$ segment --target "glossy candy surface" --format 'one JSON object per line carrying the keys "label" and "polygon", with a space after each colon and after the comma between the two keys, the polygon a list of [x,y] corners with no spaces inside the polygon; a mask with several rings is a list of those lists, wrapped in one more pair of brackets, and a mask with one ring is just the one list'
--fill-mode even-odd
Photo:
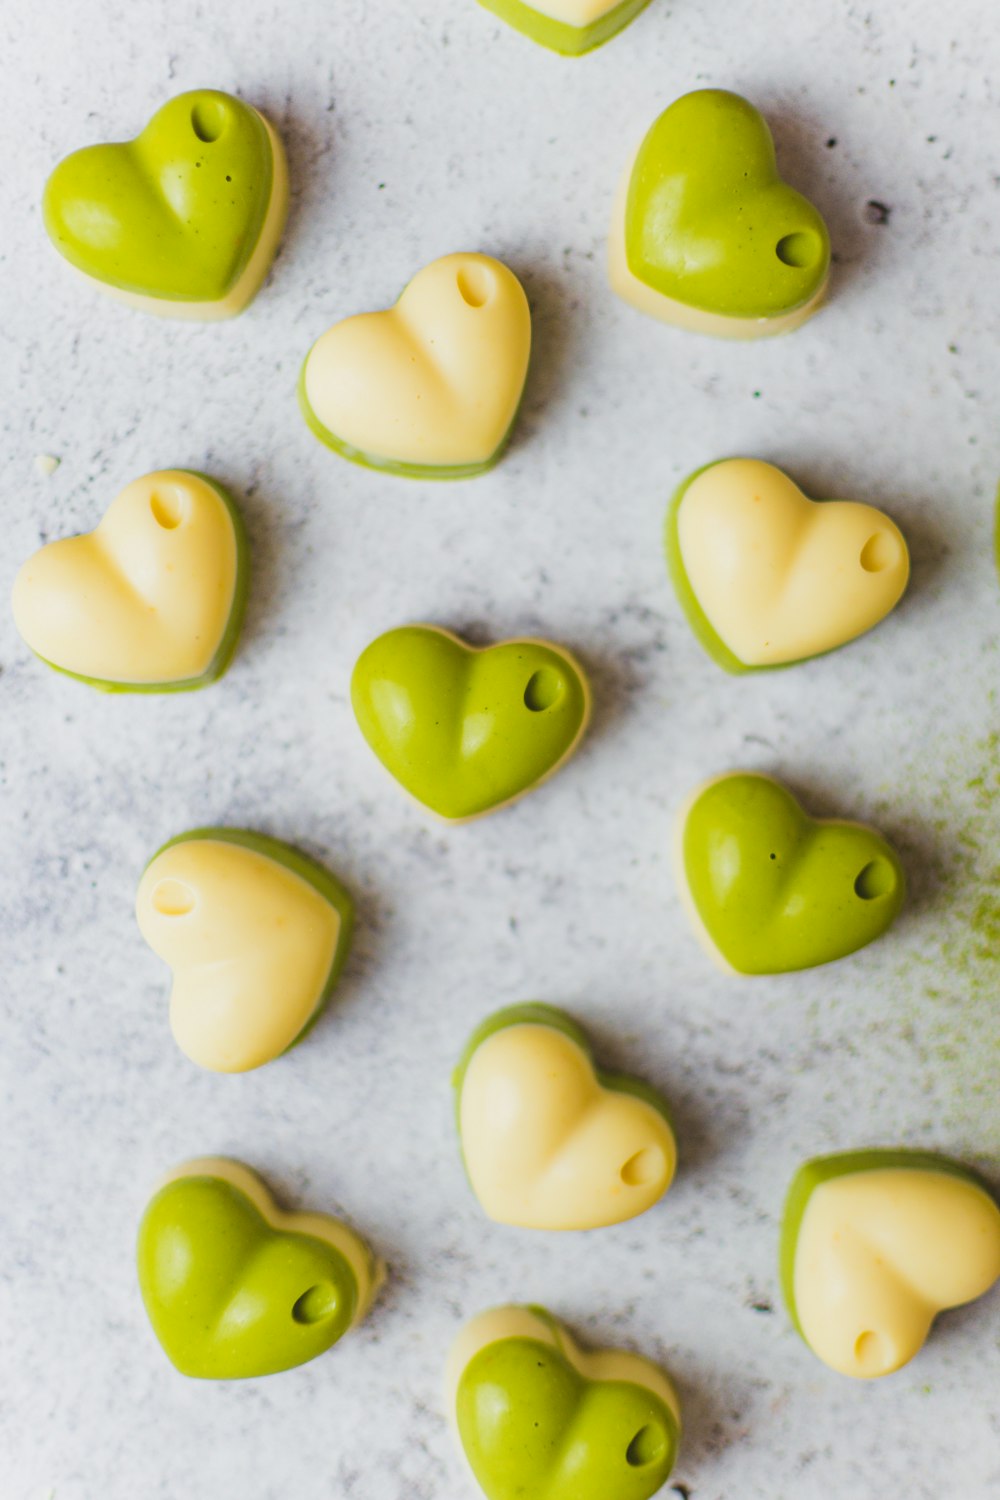
{"label": "glossy candy surface", "polygon": [[810,818],[787,789],[765,775],[737,772],[711,780],[692,796],[679,818],[675,862],[677,881],[697,933],[723,965],[741,974],[779,973],[807,968],[846,956],[879,937],[899,913],[905,894],[905,878],[896,851],[874,830],[858,823]]}
{"label": "glossy candy surface", "polygon": [[811,501],[780,469],[758,460],[732,459],[709,465],[686,479],[674,496],[667,516],[666,549],[669,569],[679,598],[694,632],[713,659],[732,673],[785,665],[835,649],[872,628],[892,610],[903,595],[910,574],[907,544],[896,525],[878,509],[852,501]]}
{"label": "glossy candy surface", "polygon": [[245,608],[250,567],[242,519],[232,497],[218,483],[193,472],[167,469],[136,479],[119,494],[93,532],[48,543],[21,567],[14,584],[12,604],[17,629],[33,651],[49,665],[92,686],[114,692],[163,692],[196,689],[215,681],[225,672],[235,651]]}
{"label": "glossy candy surface", "polygon": [[533,5],[521,0],[478,0],[481,5],[507,23],[541,45],[565,56],[577,56],[601,46],[623,29],[649,4],[651,0],[540,0]]}
{"label": "glossy candy surface", "polygon": [[971,1172],[949,1159],[921,1152],[870,1150],[819,1158],[805,1164],[795,1176],[785,1209],[781,1245],[781,1273],[784,1295],[796,1327],[815,1355],[837,1372],[861,1379],[877,1378],[897,1370],[916,1355],[925,1342],[936,1314],[984,1295],[1000,1277],[1000,1209],[984,1183]]}
{"label": "glossy candy surface", "polygon": [[811,203],[779,177],[771,134],[761,114],[745,98],[719,89],[704,89],[682,96],[655,121],[641,145],[615,207],[610,244],[610,272],[613,289],[641,310],[684,327],[728,337],[750,338],[795,328],[818,308],[825,290],[830,264],[830,242],[824,220]]}
{"label": "glossy candy surface", "polygon": [[162,106],[135,140],[86,147],[65,158],[51,174],[44,192],[43,215],[47,233],[58,251],[85,276],[132,305],[167,316],[210,320],[239,313],[255,295],[270,267],[284,226],[288,194],[285,155],[276,133],[255,109],[235,97],[216,90],[196,90],[179,96]]}
{"label": "glossy candy surface", "polygon": [[549,1230],[589,1229],[630,1219],[653,1205],[670,1187],[676,1164],[676,1147],[666,1104],[653,1089],[633,1078],[596,1072],[585,1033],[563,1012],[547,1005],[527,1004],[508,1008],[489,1017],[473,1033],[455,1075],[457,1117],[464,1159],[471,1186],[485,1212],[497,1222]]}
{"label": "glossy candy surface", "polygon": [[671,1382],[660,1368],[640,1356],[612,1349],[587,1354],[577,1347],[565,1327],[542,1308],[511,1306],[484,1313],[463,1328],[450,1354],[446,1379],[449,1404],[466,1458],[487,1500],[649,1500],[667,1480],[676,1458],[681,1429],[679,1407]]}
{"label": "glossy candy surface", "polygon": [[464,820],[490,812],[524,794],[557,769],[575,749],[589,718],[589,689],[581,671],[567,651],[536,640],[515,640],[484,648],[470,648],[456,636],[434,627],[415,625],[389,631],[370,644],[356,663],[351,684],[352,705],[362,734],[388,771],[420,802],[448,820]]}
{"label": "glossy candy surface", "polygon": [[261,1066],[300,1041],[325,1006],[343,967],[353,927],[353,905],[346,891],[328,871],[281,841],[241,830],[207,827],[170,841],[153,857],[142,876],[136,898],[136,915],[143,937],[173,971],[169,1019],[176,1042],[190,1059],[213,1072],[242,1072]]}
{"label": "glossy candy surface", "polygon": [[273,1374],[307,1362],[325,1352],[364,1316],[381,1280],[381,1271],[364,1242],[348,1227],[324,1213],[282,1213],[261,1180],[245,1166],[221,1157],[189,1161],[170,1174],[146,1207],[138,1234],[137,1265],[141,1293],[153,1330],[169,1359],[185,1376],[226,1380]]}

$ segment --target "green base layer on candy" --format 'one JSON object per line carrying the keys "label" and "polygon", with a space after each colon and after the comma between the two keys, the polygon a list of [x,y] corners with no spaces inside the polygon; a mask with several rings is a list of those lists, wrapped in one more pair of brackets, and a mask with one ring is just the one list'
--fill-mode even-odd
{"label": "green base layer on candy", "polygon": [[915,1150],[877,1148],[816,1158],[802,1165],[794,1178],[785,1203],[781,1229],[779,1269],[780,1282],[785,1302],[796,1330],[804,1337],[798,1317],[794,1293],[795,1260],[800,1229],[809,1202],[816,1189],[840,1177],[889,1169],[904,1169],[949,1175],[974,1185],[992,1199],[994,1195],[988,1185],[971,1169],[946,1157],[930,1152]]}
{"label": "green base layer on candy", "polygon": [[167,841],[147,862],[146,869],[162,854],[174,846],[193,841],[210,840],[233,844],[273,860],[304,880],[339,914],[340,920],[332,963],[313,1010],[300,1030],[280,1055],[284,1055],[302,1042],[315,1025],[326,1006],[340,978],[350,946],[354,924],[354,903],[348,892],[332,873],[319,863],[282,841],[263,834],[225,827],[203,827],[186,832]]}
{"label": "green base layer on candy", "polygon": [[348,461],[372,470],[400,477],[428,480],[460,480],[478,476],[492,469],[503,455],[517,419],[517,411],[500,444],[485,461],[470,464],[446,466],[422,465],[386,458],[360,450],[337,436],[322,423],[309,402],[306,390],[305,377],[309,354],[301,369],[297,388],[300,408],[308,427],[322,443]]}
{"label": "green base layer on candy", "polygon": [[250,566],[248,541],[242,517],[232,497],[225,488],[206,475],[194,470],[177,470],[174,472],[190,474],[208,484],[224,503],[233,525],[236,547],[236,575],[232,607],[218,650],[206,671],[197,678],[153,683],[129,682],[95,678],[66,669],[35,652],[38,659],[55,672],[106,693],[171,693],[195,691],[212,684],[224,675],[234,657],[245,613],[249,587]]}
{"label": "green base layer on candy", "polygon": [[646,1102],[660,1114],[673,1133],[673,1122],[669,1106],[663,1096],[652,1086],[634,1076],[605,1072],[596,1067],[589,1038],[582,1028],[563,1010],[541,1002],[528,1002],[504,1008],[487,1017],[472,1034],[452,1075],[452,1085],[455,1096],[456,1123],[461,1146],[461,1098],[466,1074],[476,1052],[490,1038],[507,1028],[524,1025],[539,1025],[549,1027],[564,1034],[580,1047],[590,1062],[599,1083],[605,1089],[634,1096]]}
{"label": "green base layer on candy", "polygon": [[647,7],[651,0],[625,0],[589,25],[576,27],[543,14],[521,0],[478,0],[482,7],[544,47],[565,56],[579,56],[601,46],[622,30]]}

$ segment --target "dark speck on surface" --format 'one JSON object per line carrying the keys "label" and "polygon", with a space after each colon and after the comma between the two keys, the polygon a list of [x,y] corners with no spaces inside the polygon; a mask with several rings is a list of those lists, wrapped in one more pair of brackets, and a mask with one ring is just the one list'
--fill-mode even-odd
{"label": "dark speck on surface", "polygon": [[868,200],[863,211],[863,217],[866,223],[879,226],[888,224],[891,216],[891,207],[878,200]]}

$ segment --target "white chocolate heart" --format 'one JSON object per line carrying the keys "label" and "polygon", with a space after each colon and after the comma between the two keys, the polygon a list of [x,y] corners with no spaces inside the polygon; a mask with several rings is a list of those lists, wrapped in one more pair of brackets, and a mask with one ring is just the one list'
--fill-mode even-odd
{"label": "white chocolate heart", "polygon": [[876,1378],[898,1369],[919,1352],[936,1313],[980,1297],[1000,1276],[1000,1211],[988,1194],[971,1181],[947,1172],[891,1167],[838,1176],[816,1187],[808,1200],[798,1232],[794,1266],[795,1307],[802,1333],[813,1352],[834,1370],[859,1378]]}
{"label": "white chocolate heart", "polygon": [[195,474],[175,469],[150,474],[132,482],[119,494],[93,532],[49,543],[24,564],[15,580],[12,602],[16,626],[31,650],[65,672],[115,685],[164,685],[194,682],[209,671],[227,634],[237,597],[240,545],[232,511],[215,485]]}
{"label": "white chocolate heart", "polygon": [[851,501],[811,501],[781,470],[759,460],[733,459],[712,465],[693,478],[682,496],[676,514],[677,543],[686,580],[709,625],[728,650],[746,667],[786,664],[833,649],[863,634],[889,614],[904,593],[909,575],[908,549],[899,528],[877,508]]}
{"label": "white chocolate heart", "polygon": [[542,1229],[584,1229],[621,1222],[645,1211],[662,1196],[672,1181],[676,1164],[675,1138],[663,1114],[645,1099],[601,1084],[584,1049],[568,1034],[549,1024],[518,1023],[501,1028],[477,1045],[462,1079],[459,1115],[462,1148],[471,1185],[485,1212],[497,1222]]}
{"label": "white chocolate heart", "polygon": [[514,274],[500,262],[486,255],[461,253],[440,258],[416,274],[392,309],[353,316],[329,329],[310,350],[303,373],[303,391],[313,418],[340,444],[370,459],[439,469],[487,463],[502,445],[516,415],[527,372],[531,342],[530,313],[524,291]]}
{"label": "white chocolate heart", "polygon": [[308,1024],[326,995],[341,933],[341,914],[311,883],[275,858],[209,834],[170,844],[151,861],[140,881],[136,903],[137,920],[145,941],[174,971],[169,1016],[175,1040],[188,1057],[201,1066],[219,1072],[241,1072],[257,1067],[286,1051]]}

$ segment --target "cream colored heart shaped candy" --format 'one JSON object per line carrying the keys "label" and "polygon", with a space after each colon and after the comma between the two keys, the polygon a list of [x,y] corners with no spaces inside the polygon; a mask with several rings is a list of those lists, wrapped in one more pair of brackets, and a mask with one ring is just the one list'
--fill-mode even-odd
{"label": "cream colored heart shaped candy", "polygon": [[813,502],[779,469],[758,460],[736,459],[713,464],[695,474],[678,490],[667,518],[667,555],[678,596],[700,641],[719,662],[733,672],[789,664],[833,649],[868,631],[892,610],[904,593],[909,575],[908,549],[901,532],[887,516],[869,505],[840,500]]}
{"label": "cream colored heart shaped candy", "polygon": [[1000,1276],[1000,1210],[981,1182],[958,1164],[923,1153],[869,1151],[818,1159],[803,1166],[790,1191],[782,1233],[782,1278],[787,1301],[803,1338],[823,1363],[844,1374],[867,1380],[899,1369],[921,1349],[936,1314],[984,1295]]}
{"label": "cream colored heart shaped candy", "polygon": [[547,1006],[525,1005],[500,1012],[483,1023],[471,1039],[456,1076],[459,1127],[465,1163],[472,1188],[485,1212],[498,1222],[539,1229],[587,1229],[624,1221],[649,1209],[669,1188],[676,1166],[676,1143],[661,1099],[639,1082],[596,1073],[583,1034],[563,1012]]}
{"label": "cream colored heart shaped candy", "polygon": [[243,526],[231,497],[220,486],[193,472],[167,469],[133,481],[115,499],[94,532],[49,543],[24,564],[15,580],[12,601],[16,626],[30,648],[53,667],[111,691],[160,691],[196,688],[218,678],[232,660],[245,606],[248,568]]}
{"label": "cream colored heart shaped candy", "polygon": [[349,459],[390,472],[428,477],[465,477],[490,467],[498,458],[516,416],[528,368],[531,336],[529,305],[519,281],[503,263],[483,254],[459,253],[436,260],[417,274],[391,309],[354,316],[334,326],[316,342],[305,360],[299,395],[308,424],[321,440]]}
{"label": "cream colored heart shaped candy", "polygon": [[282,842],[240,830],[205,828],[166,844],[147,866],[137,891],[136,916],[144,939],[173,970],[169,1017],[176,1042],[200,1066],[218,1072],[246,1072],[274,1058],[298,1041],[321,1010],[336,982],[348,947],[353,918],[351,899],[330,873]]}

